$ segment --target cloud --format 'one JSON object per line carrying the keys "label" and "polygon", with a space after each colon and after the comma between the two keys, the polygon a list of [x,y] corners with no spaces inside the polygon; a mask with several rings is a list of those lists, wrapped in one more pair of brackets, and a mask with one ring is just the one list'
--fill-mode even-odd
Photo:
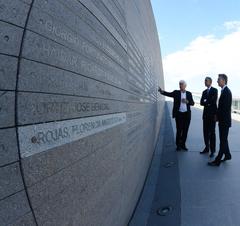
{"label": "cloud", "polygon": [[200,36],[195,39],[184,48],[184,49],[168,55],[163,60],[163,66],[165,78],[165,87],[169,90],[178,88],[178,81],[182,79],[186,80],[188,84],[188,89],[191,91],[200,92],[204,89],[203,82],[206,75],[213,77],[213,85],[217,86],[216,82],[218,73],[224,73],[228,75],[229,79],[229,86],[232,90],[234,96],[240,96],[240,65],[239,61],[240,57],[240,29],[237,29],[238,25],[240,26],[240,21],[235,21],[231,22],[226,22],[223,26],[234,29],[235,30],[227,34],[221,38],[216,38],[214,35]]}
{"label": "cloud", "polygon": [[224,23],[224,28],[226,28],[228,30],[240,30],[240,21],[229,21]]}

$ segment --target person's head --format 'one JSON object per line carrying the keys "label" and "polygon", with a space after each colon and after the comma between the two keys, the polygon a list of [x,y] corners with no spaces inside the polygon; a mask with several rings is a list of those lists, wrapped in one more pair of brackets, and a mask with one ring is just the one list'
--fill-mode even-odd
{"label": "person's head", "polygon": [[185,81],[184,80],[180,80],[179,83],[179,87],[181,91],[185,91],[187,85]]}
{"label": "person's head", "polygon": [[209,88],[211,86],[212,82],[212,81],[211,77],[206,77],[205,80],[205,86]]}
{"label": "person's head", "polygon": [[223,74],[219,74],[218,77],[218,81],[217,79],[218,84],[221,88],[225,86],[226,84],[227,86],[228,79],[227,75]]}

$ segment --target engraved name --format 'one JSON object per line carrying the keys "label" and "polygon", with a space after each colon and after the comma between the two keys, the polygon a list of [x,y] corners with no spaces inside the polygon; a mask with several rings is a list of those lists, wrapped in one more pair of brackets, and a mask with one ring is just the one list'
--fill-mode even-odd
{"label": "engraved name", "polygon": [[58,113],[65,114],[72,113],[87,112],[91,112],[111,110],[109,104],[105,103],[100,103],[94,102],[96,103],[82,102],[72,102],[74,103],[68,102],[38,102],[40,103],[36,103],[32,104],[33,114],[35,115],[39,115],[53,113]]}
{"label": "engraved name", "polygon": [[21,157],[24,158],[65,144],[69,143],[105,130],[116,126],[122,124],[126,122],[126,113],[118,113],[112,114],[99,116],[89,117],[77,119],[46,123],[19,127],[19,137],[20,149]]}

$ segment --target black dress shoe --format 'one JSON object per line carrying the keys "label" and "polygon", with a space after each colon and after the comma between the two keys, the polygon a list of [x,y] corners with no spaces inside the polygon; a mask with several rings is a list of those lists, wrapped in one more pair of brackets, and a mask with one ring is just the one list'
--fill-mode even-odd
{"label": "black dress shoe", "polygon": [[188,148],[185,146],[180,147],[185,151],[188,151]]}
{"label": "black dress shoe", "polygon": [[231,156],[227,157],[223,157],[225,158],[222,160],[220,161],[224,162],[228,160],[231,160]]}
{"label": "black dress shoe", "polygon": [[209,150],[205,149],[204,150],[200,152],[200,154],[204,154],[209,153]]}
{"label": "black dress shoe", "polygon": [[220,166],[220,163],[222,162],[216,161],[215,160],[211,162],[208,162],[208,165],[211,166]]}
{"label": "black dress shoe", "polygon": [[215,157],[214,156],[214,152],[210,152],[212,153],[208,156],[211,158]]}
{"label": "black dress shoe", "polygon": [[180,151],[181,150],[180,146],[177,146],[176,151]]}

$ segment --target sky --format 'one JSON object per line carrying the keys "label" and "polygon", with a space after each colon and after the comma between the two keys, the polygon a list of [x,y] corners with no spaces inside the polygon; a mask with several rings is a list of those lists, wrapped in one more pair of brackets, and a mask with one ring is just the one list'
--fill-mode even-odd
{"label": "sky", "polygon": [[159,36],[162,56],[165,82],[165,89],[168,91],[178,89],[178,81],[182,79],[186,80],[187,84],[187,89],[192,92],[201,92],[205,89],[204,84],[204,78],[209,75],[213,80],[213,86],[217,87],[217,78],[219,73],[225,73],[229,80],[228,85],[231,90],[234,97],[240,97],[240,82],[238,78],[240,78],[240,0],[151,0]]}

